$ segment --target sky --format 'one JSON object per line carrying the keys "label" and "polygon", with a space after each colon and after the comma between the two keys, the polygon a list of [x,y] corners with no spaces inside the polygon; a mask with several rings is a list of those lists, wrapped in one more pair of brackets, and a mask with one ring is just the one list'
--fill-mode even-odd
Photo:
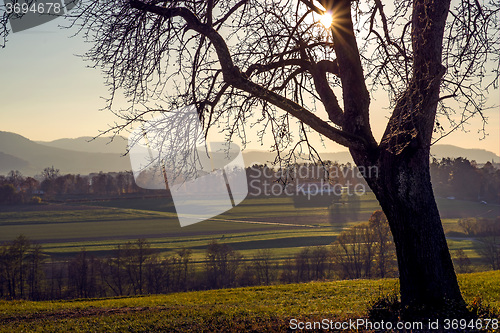
{"label": "sky", "polygon": [[[86,68],[91,64],[76,55],[84,53],[90,45],[85,43],[80,36],[69,38],[71,32],[57,27],[64,23],[62,17],[52,21],[31,29],[9,35],[6,47],[0,50],[0,131],[14,132],[36,141],[50,141],[62,138],[74,138],[84,136],[95,136],[118,120],[111,112],[99,110],[105,106],[105,101],[101,98],[109,96],[103,77],[98,69]],[[478,132],[480,125],[479,119],[472,120],[467,127],[468,132],[458,131],[441,140],[440,144],[451,144],[467,148],[481,148],[500,154],[500,136],[499,132],[500,122],[498,107],[485,112],[490,121],[486,128],[488,135],[484,140]],[[371,115],[373,132],[378,140],[382,134],[389,114],[383,96],[374,96]],[[324,147],[318,139],[314,139],[319,151],[328,152],[342,151],[347,149],[337,144],[328,141]],[[256,139],[246,149],[268,149],[259,145]],[[499,105],[498,90],[491,94],[492,103]]]}

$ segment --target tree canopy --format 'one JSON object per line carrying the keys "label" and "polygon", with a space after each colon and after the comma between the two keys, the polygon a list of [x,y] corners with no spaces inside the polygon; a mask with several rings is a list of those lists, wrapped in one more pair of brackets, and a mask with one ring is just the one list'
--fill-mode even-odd
{"label": "tree canopy", "polygon": [[[486,89],[497,85],[498,71],[498,4],[475,1],[453,1],[448,13],[446,2],[415,2],[404,0],[395,1],[393,5],[383,5],[381,1],[229,1],[134,1],[112,2],[84,1],[73,21],[94,44],[87,57],[103,70],[112,93],[108,102],[111,108],[115,93],[123,92],[130,102],[128,110],[113,110],[124,120],[115,130],[126,127],[130,122],[143,120],[148,112],[171,110],[186,105],[196,105],[205,127],[223,129],[229,140],[238,135],[245,144],[249,127],[261,137],[272,132],[274,143],[272,148],[279,152],[298,147],[315,149],[307,145],[311,130],[350,148],[385,146],[401,151],[419,133],[426,132],[426,140],[435,131],[435,139],[462,125],[473,115],[485,118],[483,112],[487,106]],[[388,91],[393,109],[402,109],[425,101],[420,98],[429,84],[438,84],[439,88],[437,119],[428,114],[421,121],[415,111],[393,112],[384,135],[379,141],[372,136],[369,112],[381,113],[369,104],[376,90]],[[318,22],[323,14],[333,16],[331,30]],[[417,17],[429,21],[420,28],[415,25]],[[425,130],[417,126],[418,121],[428,123]],[[416,85],[416,80],[423,80],[425,84]]]}

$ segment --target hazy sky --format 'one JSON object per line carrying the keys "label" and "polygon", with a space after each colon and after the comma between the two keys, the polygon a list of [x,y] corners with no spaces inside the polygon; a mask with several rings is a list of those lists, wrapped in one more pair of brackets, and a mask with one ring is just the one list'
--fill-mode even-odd
{"label": "hazy sky", "polygon": [[[0,130],[14,132],[33,140],[48,141],[67,137],[71,138],[96,135],[117,120],[113,114],[107,111],[99,111],[106,103],[100,98],[108,95],[107,88],[103,85],[104,80],[99,70],[85,67],[91,64],[74,55],[83,53],[89,45],[84,43],[80,37],[68,38],[71,33],[56,26],[64,22],[58,19],[27,31],[11,34],[5,49],[0,49]],[[500,149],[499,120],[499,110],[496,108],[485,113],[490,118],[487,127],[488,137],[480,141],[481,135],[477,133],[480,126],[479,119],[470,122],[469,133],[458,131],[439,142],[470,148],[481,148],[498,153]],[[382,98],[377,98],[372,111],[372,126],[377,140],[381,136],[387,119],[388,111],[384,109]],[[334,143],[328,143],[326,148],[319,147],[321,151],[338,151],[346,149]],[[256,144],[251,144],[247,149],[268,149],[259,145],[253,140]],[[498,105],[499,98],[497,90],[492,96],[493,103]]]}

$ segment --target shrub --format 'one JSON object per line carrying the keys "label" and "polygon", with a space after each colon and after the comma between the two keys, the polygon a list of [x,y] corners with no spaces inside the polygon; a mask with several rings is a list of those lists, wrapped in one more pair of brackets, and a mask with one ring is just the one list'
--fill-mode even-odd
{"label": "shrub", "polygon": [[33,196],[30,201],[30,203],[35,204],[40,204],[42,203],[42,199],[38,196]]}
{"label": "shrub", "polygon": [[401,303],[397,294],[393,292],[393,294],[386,295],[379,298],[372,303],[368,311],[368,319],[373,322],[381,322],[382,320],[387,321],[395,322],[399,320],[401,312]]}
{"label": "shrub", "polygon": [[483,304],[482,299],[481,297],[475,297],[471,303],[468,306],[469,311],[475,316],[479,318],[489,318],[487,319],[496,318],[500,318],[500,310],[496,310],[489,305],[487,304]]}

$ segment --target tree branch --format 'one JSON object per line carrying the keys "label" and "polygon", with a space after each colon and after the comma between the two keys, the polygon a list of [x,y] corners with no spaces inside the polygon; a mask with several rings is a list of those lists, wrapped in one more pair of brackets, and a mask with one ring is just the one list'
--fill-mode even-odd
{"label": "tree branch", "polygon": [[332,10],[337,22],[331,29],[334,40],[334,46],[339,68],[339,76],[342,82],[343,97],[344,103],[344,112],[343,127],[345,131],[364,138],[370,148],[375,148],[377,145],[370,128],[369,112],[370,98],[366,85],[359,52],[354,32],[351,14],[351,0],[340,0],[335,2]]}
{"label": "tree branch", "polygon": [[197,17],[186,8],[164,8],[134,0],[130,0],[130,7],[157,14],[165,18],[181,17],[187,22],[187,28],[191,29],[207,37],[215,48],[222,71],[224,80],[226,82],[234,87],[256,96],[280,108],[306,124],[319,133],[344,146],[357,149],[364,149],[367,143],[364,138],[354,133],[349,133],[336,128],[330,125],[300,105],[247,79],[234,64],[228,48],[222,36],[212,27],[199,21]]}
{"label": "tree branch", "polygon": [[338,74],[338,66],[335,60],[333,63],[332,61],[323,60],[316,64],[312,64],[311,71],[316,89],[323,103],[331,121],[341,127],[344,125],[344,114],[339,104],[336,96],[331,88],[326,75],[328,69]]}
{"label": "tree branch", "polygon": [[414,56],[412,78],[406,90],[401,96],[397,102],[388,124],[381,143],[382,149],[398,154],[408,147],[428,149],[430,146],[435,119],[441,81],[442,77],[445,73],[445,67],[441,64],[442,50],[442,43],[446,19],[450,4],[450,0],[442,0],[438,3],[428,3],[422,0],[417,0],[414,5],[412,15],[413,19],[411,36]]}

